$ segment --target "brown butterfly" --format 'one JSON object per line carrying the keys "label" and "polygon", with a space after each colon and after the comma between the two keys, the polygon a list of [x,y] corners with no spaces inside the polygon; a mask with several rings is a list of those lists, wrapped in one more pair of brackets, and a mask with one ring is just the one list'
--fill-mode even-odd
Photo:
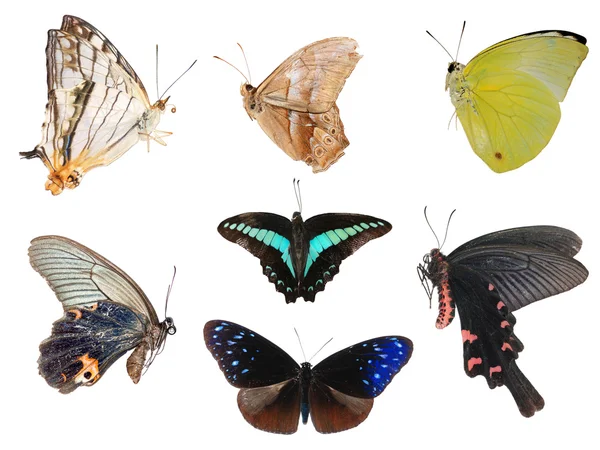
{"label": "brown butterfly", "polygon": [[257,87],[253,87],[248,80],[241,87],[241,93],[244,98],[244,106],[251,119],[256,119],[263,130],[271,139],[278,146],[294,160],[302,160],[313,168],[314,173],[325,171],[344,154],[343,150],[349,145],[335,101],[361,56],[356,52],[357,42],[350,38],[339,37],[326,39],[311,44],[299,50],[282,63],[270,76]]}

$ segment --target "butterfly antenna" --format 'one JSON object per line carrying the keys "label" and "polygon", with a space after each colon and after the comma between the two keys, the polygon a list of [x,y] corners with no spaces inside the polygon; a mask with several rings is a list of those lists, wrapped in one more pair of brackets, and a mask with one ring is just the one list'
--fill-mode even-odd
{"label": "butterfly antenna", "polygon": [[450,221],[452,217],[456,210],[455,208],[450,215],[448,220],[445,234],[444,239],[441,246],[439,247],[440,251],[441,249],[444,245],[445,244],[448,232]]}
{"label": "butterfly antenna", "polygon": [[248,61],[246,57],[245,53],[241,45],[242,44],[237,43],[241,50],[245,61],[248,73],[249,83],[249,84],[253,84],[251,82],[251,73],[249,67]]}
{"label": "butterfly antenna", "polygon": [[197,60],[195,60],[175,81],[165,90],[161,96],[159,96],[159,99],[163,98],[166,94],[176,82],[177,82],[196,64]]}
{"label": "butterfly antenna", "polygon": [[231,66],[232,67],[242,75],[248,84],[251,84],[249,80],[246,76],[246,75],[241,72],[237,67],[220,57],[216,56],[212,56],[215,58]]}
{"label": "butterfly antenna", "polygon": [[461,33],[457,50],[455,59],[454,60],[455,63],[457,61],[460,48],[462,41],[463,36],[466,24],[466,21],[464,21]]}
{"label": "butterfly antenna", "polygon": [[174,266],[174,271],[171,283],[170,284],[167,291],[165,305],[165,319],[167,316],[167,311],[168,303],[172,289],[174,282],[174,281],[176,274],[176,266]]}
{"label": "butterfly antenna", "polygon": [[426,213],[427,207],[428,206],[425,206],[424,211],[425,218],[427,223],[435,238],[437,243],[438,249],[440,248],[440,243],[438,238],[429,221]]}
{"label": "butterfly antenna", "polygon": [[328,340],[328,341],[324,343],[320,349],[310,358],[308,362],[312,361],[313,358],[329,343],[333,340],[333,337]]}
{"label": "butterfly antenna", "polygon": [[299,186],[300,180],[296,180],[295,177],[293,180],[294,190],[298,205],[300,214],[302,213],[302,203],[300,187]]}
{"label": "butterfly antenna", "polygon": [[296,329],[294,326],[294,330],[296,334],[303,356],[305,362],[306,360],[306,358],[305,354],[301,341],[299,334]]}
{"label": "butterfly antenna", "polygon": [[156,44],[156,66],[155,70],[156,74],[156,88],[157,98],[161,98],[159,94],[159,73],[158,69],[159,63],[158,58],[159,60],[158,44]]}
{"label": "butterfly antenna", "polygon": [[430,32],[426,30],[426,33],[438,43],[444,50],[449,56],[451,59],[452,57],[452,56],[449,52],[441,43],[441,42],[436,39]]}

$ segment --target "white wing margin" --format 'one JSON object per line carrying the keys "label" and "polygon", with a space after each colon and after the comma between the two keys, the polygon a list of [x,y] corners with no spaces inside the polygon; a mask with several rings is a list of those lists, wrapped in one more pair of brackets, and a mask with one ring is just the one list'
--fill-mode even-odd
{"label": "white wing margin", "polygon": [[32,240],[29,250],[30,264],[46,280],[66,311],[75,306],[88,305],[100,301],[110,301],[124,305],[138,312],[145,314],[156,326],[159,322],[156,313],[146,296],[138,285],[124,272],[105,258],[86,247],[70,239],[58,236],[42,236]]}

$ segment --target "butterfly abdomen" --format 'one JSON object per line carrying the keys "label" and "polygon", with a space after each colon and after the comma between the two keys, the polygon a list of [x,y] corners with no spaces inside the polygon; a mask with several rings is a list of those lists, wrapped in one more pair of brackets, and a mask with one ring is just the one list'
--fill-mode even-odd
{"label": "butterfly abdomen", "polygon": [[301,400],[301,409],[302,423],[306,424],[308,420],[310,410],[309,397],[309,392],[311,384],[313,380],[312,366],[309,362],[305,362],[301,364],[300,380]]}
{"label": "butterfly abdomen", "polygon": [[433,249],[430,254],[431,258],[427,271],[433,284],[438,289],[439,313],[436,322],[436,328],[443,329],[451,323],[455,316],[455,306],[448,278],[448,270],[449,266],[444,255],[437,249]]}

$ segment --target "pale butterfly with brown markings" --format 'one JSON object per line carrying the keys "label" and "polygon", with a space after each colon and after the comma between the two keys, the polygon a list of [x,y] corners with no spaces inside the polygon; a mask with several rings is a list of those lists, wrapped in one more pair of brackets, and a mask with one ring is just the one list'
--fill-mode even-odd
{"label": "pale butterfly with brown markings", "polygon": [[247,77],[241,89],[245,109],[251,119],[255,119],[272,141],[294,160],[302,160],[312,168],[314,173],[325,171],[344,154],[344,149],[350,144],[344,133],[344,128],[335,102],[346,81],[362,56],[356,52],[358,45],[353,39],[342,37],[323,39],[299,50],[289,57],[257,87],[252,86]]}
{"label": "pale butterfly with brown markings", "polygon": [[39,158],[43,161],[50,173],[45,188],[57,196],[66,188],[73,189],[79,185],[83,176],[93,168],[108,165],[120,157],[140,140],[153,141],[166,146],[163,138],[173,133],[155,130],[169,98],[162,96],[152,105],[143,84],[131,66],[115,47],[99,30],[80,18],[65,15],[60,30],[48,30],[47,60],[48,102],[46,108],[46,118],[42,128],[42,141],[31,151],[19,153],[26,159]]}

